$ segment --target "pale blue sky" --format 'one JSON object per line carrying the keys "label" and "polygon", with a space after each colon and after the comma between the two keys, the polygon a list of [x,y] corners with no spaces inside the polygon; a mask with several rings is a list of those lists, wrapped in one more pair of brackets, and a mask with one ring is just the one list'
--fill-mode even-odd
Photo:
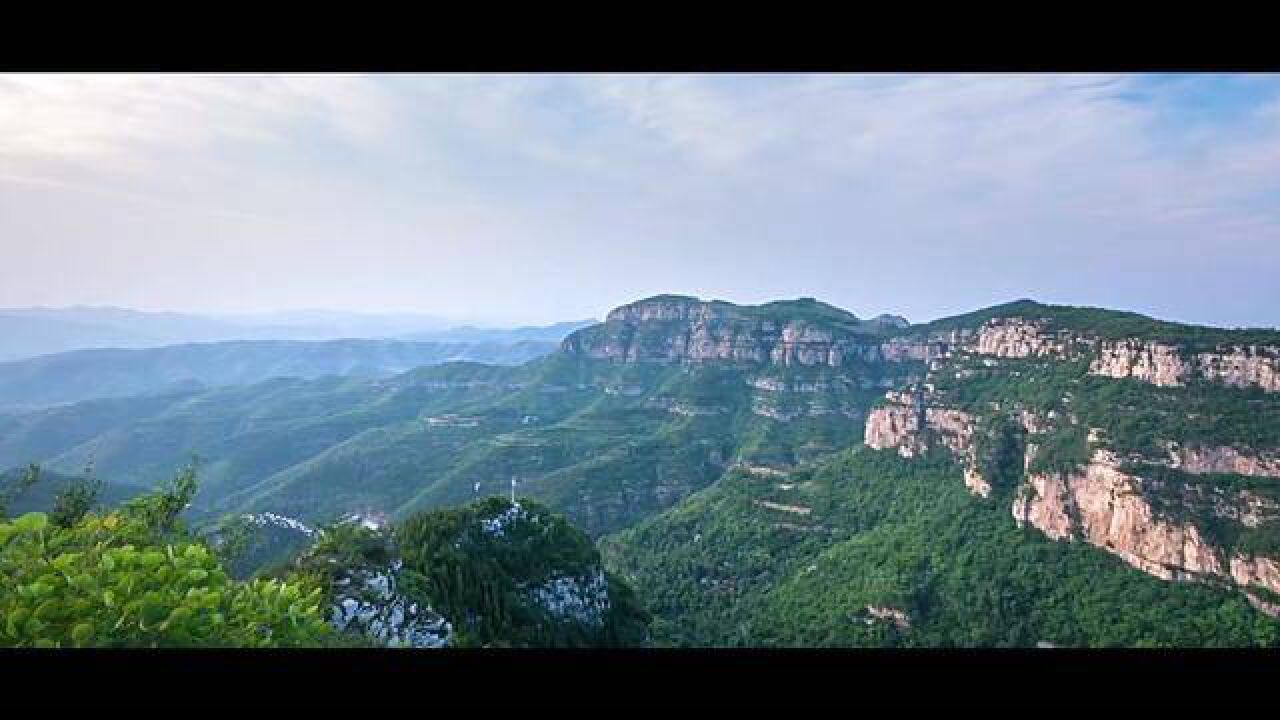
{"label": "pale blue sky", "polygon": [[0,75],[0,306],[98,304],[185,311],[240,312],[316,307],[368,311],[416,311],[486,322],[547,322],[593,316],[638,297],[669,291],[746,302],[811,295],[867,316],[890,311],[921,321],[1019,297],[1131,309],[1172,319],[1228,325],[1277,325],[1280,314],[1280,76],[896,75],[134,76]]}

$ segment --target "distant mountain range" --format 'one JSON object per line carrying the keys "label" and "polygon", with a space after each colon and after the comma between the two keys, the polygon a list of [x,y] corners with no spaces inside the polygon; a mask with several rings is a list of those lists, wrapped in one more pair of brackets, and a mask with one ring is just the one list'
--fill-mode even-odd
{"label": "distant mountain range", "polygon": [[331,375],[365,378],[386,377],[421,366],[466,361],[503,365],[516,365],[555,350],[557,342],[549,340],[502,340],[501,331],[493,331],[490,339],[460,342],[415,342],[373,339],[353,339],[312,342],[271,340],[186,344],[152,348],[79,350],[0,363],[0,410],[27,409],[101,398],[147,395],[185,390],[257,383],[272,378],[314,378]]}
{"label": "distant mountain range", "polygon": [[440,330],[415,332],[397,337],[402,340],[439,342],[444,343],[502,343],[525,342],[545,342],[558,343],[574,331],[595,324],[595,319],[563,322],[545,326],[529,326],[513,328],[488,328],[469,326],[462,326]]}
{"label": "distant mountain range", "polygon": [[1280,331],[1230,330],[1163,322],[1131,313],[1018,301],[920,325],[889,316],[868,320],[809,298],[748,306],[666,294],[632,303],[567,336],[555,351],[514,366],[460,362],[421,367],[388,377],[273,378],[254,384],[95,400],[25,412],[0,412],[0,469],[34,462],[69,476],[89,465],[121,495],[151,486],[197,454],[204,460],[193,520],[267,511],[313,525],[359,511],[398,519],[510,492],[538,500],[596,539],[608,569],[634,587],[653,616],[657,644],[692,646],[1276,646],[1280,630]]}
{"label": "distant mountain range", "polygon": [[121,308],[80,306],[64,308],[0,308],[0,362],[88,348],[140,348],[192,343],[255,340],[320,341],[357,338],[393,338],[416,341],[449,342],[517,342],[529,340],[556,341],[583,323],[567,323],[541,328],[456,328],[444,318],[419,314],[374,314],[314,310],[245,315],[213,316],[165,312],[147,312]]}

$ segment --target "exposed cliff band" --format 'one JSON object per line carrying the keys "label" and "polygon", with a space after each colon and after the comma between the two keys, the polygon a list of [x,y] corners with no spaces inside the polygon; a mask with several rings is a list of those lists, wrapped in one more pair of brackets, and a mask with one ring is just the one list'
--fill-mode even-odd
{"label": "exposed cliff band", "polygon": [[[1032,474],[1020,489],[1010,511],[1018,525],[1031,525],[1053,539],[1080,539],[1111,552],[1136,568],[1166,580],[1224,581],[1243,588],[1257,607],[1274,615],[1276,608],[1248,590],[1256,586],[1280,594],[1280,566],[1276,559],[1226,551],[1210,542],[1194,523],[1174,521],[1159,515],[1143,491],[1144,479],[1122,470],[1119,458],[1110,451],[1098,449],[1084,467],[1073,472]],[[1231,506],[1249,505],[1249,499],[1239,498]]]}
{"label": "exposed cliff band", "polygon": [[609,313],[604,323],[574,333],[565,340],[561,349],[571,354],[623,362],[680,362],[695,363],[719,361],[787,366],[817,366],[840,367],[857,362],[865,363],[925,361],[946,352],[942,344],[884,337],[884,331],[901,327],[901,322],[890,322],[880,318],[866,322],[844,311],[809,299],[752,307],[673,296],[661,296],[623,306]]}
{"label": "exposed cliff band", "polygon": [[1049,330],[1044,323],[1023,318],[996,318],[985,323],[963,347],[972,353],[1004,358],[1048,357],[1062,359],[1093,357],[1088,370],[1091,374],[1115,378],[1131,378],[1163,387],[1183,386],[1194,379],[1234,387],[1257,387],[1269,392],[1280,392],[1280,346],[1225,346],[1211,352],[1191,353],[1171,344],[1140,339],[1104,340],[1081,333]]}

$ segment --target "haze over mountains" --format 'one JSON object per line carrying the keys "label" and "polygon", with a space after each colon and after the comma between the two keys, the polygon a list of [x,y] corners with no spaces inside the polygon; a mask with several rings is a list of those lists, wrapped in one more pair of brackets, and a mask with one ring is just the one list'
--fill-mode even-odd
{"label": "haze over mountains", "polygon": [[556,342],[543,340],[490,340],[463,342],[417,342],[377,339],[348,339],[317,342],[265,340],[174,345],[155,348],[78,350],[0,363],[0,410],[42,407],[90,399],[152,394],[206,387],[251,384],[271,378],[313,378],[329,375],[352,377],[384,377],[422,366],[464,361],[515,365],[555,350]]}
{"label": "haze over mountains", "polygon": [[218,316],[163,312],[146,312],[121,308],[80,306],[64,308],[0,308],[0,362],[88,348],[141,348],[180,344],[254,340],[318,341],[360,338],[398,338],[407,340],[441,342],[513,342],[523,340],[555,342],[584,321],[543,328],[485,328],[463,327],[442,318],[421,314],[375,314],[316,310]]}
{"label": "haze over mountains", "polygon": [[[0,469],[38,462],[64,479],[91,465],[114,497],[136,496],[198,454],[203,482],[190,513],[194,522],[248,514],[316,525],[356,512],[405,521],[422,511],[451,508],[512,490],[543,503],[597,541],[609,571],[628,581],[654,618],[653,641],[673,645],[1270,645],[1280,637],[1280,332],[1264,329],[1230,330],[1163,322],[1131,313],[1019,301],[918,325],[887,314],[870,320],[809,297],[750,306],[664,294],[615,308],[603,322],[572,331],[554,350],[519,364],[447,362],[380,376],[323,374],[90,400],[55,407],[0,413]],[[261,349],[250,343],[218,345],[206,372],[233,381],[232,357]],[[272,558],[295,546],[282,539]]]}
{"label": "haze over mountains", "polygon": [[[1280,647],[1280,178],[1280,76],[1264,74],[1089,74],[910,73],[0,74],[0,239],[0,647],[1057,647]],[[1263,683],[1219,666],[1186,682],[1015,680],[1003,669],[944,684],[906,671],[917,695],[941,700],[1024,687],[1042,701],[1125,685],[1150,698],[1267,698]],[[796,667],[769,666],[773,682],[719,694],[787,703],[829,683]],[[668,694],[675,686],[616,672],[622,697]],[[905,695],[837,682],[849,703]],[[424,699],[483,700],[436,682]],[[532,693],[585,687],[571,672]]]}
{"label": "haze over mountains", "polygon": [[593,321],[565,322],[547,326],[500,328],[447,325],[443,320],[424,315],[383,315],[314,311],[219,317],[143,312],[114,308],[0,309],[1,358],[18,358],[0,362],[0,409],[32,408],[98,398],[142,395],[184,389],[254,383],[274,377],[316,378],[325,375],[376,377],[391,375],[422,366],[455,361],[518,364],[553,350],[563,336]]}

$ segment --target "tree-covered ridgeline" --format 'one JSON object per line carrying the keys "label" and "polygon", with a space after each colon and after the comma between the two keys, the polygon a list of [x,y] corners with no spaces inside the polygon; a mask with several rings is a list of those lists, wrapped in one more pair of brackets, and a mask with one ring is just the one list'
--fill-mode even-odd
{"label": "tree-covered ridgeline", "polygon": [[[417,645],[387,629],[409,610],[445,619],[439,643],[459,647],[525,646],[546,647],[634,646],[646,643],[648,616],[627,583],[605,571],[592,541],[562,518],[526,498],[516,505],[500,497],[445,511],[417,513],[397,525],[378,527],[358,518],[336,520],[308,533],[308,543],[285,556],[263,554],[248,573],[230,571],[273,525],[254,523],[252,516],[230,517],[193,528],[184,519],[198,488],[194,463],[159,489],[113,508],[99,507],[97,481],[84,476],[56,495],[51,512],[30,512],[0,524],[0,645],[25,647],[251,647]],[[359,601],[383,626],[338,622],[342,606]],[[40,484],[40,468],[35,467],[7,494],[16,497]]]}

